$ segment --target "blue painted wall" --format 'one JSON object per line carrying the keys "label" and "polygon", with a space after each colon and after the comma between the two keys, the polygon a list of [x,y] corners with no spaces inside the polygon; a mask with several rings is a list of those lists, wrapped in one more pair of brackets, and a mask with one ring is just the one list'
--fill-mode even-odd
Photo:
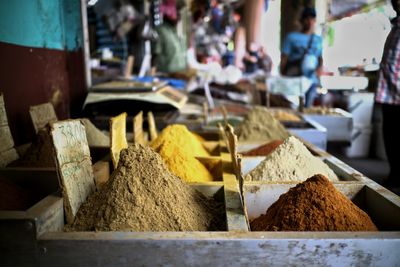
{"label": "blue painted wall", "polygon": [[2,42],[25,46],[63,50],[76,50],[82,47],[83,40],[81,23],[80,4],[80,0],[0,0],[0,41]]}

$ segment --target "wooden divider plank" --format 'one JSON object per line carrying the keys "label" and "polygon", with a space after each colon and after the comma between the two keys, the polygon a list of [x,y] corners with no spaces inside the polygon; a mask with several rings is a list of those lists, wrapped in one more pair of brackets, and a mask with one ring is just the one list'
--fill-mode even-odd
{"label": "wooden divider plank", "polygon": [[221,108],[222,113],[224,122],[225,122],[225,125],[229,124],[228,123],[228,114],[226,109],[224,105],[222,105]]}
{"label": "wooden divider plank", "polygon": [[114,169],[117,168],[119,160],[120,152],[123,149],[128,147],[128,145],[126,137],[126,123],[127,113],[125,112],[117,116],[111,118],[110,121],[110,140],[111,144],[110,145],[112,162],[113,162]]}
{"label": "wooden divider plank", "polygon": [[5,107],[3,95],[4,94],[0,93],[0,126],[3,126],[8,125],[8,121]]}
{"label": "wooden divider plank", "polygon": [[41,129],[45,127],[48,123],[56,122],[58,119],[53,106],[50,102],[34,106],[31,106],[29,110],[30,116],[36,133]]}
{"label": "wooden divider plank", "polygon": [[18,159],[19,157],[19,156],[15,148],[10,148],[10,149],[3,151],[0,152],[0,168],[6,167],[8,164]]}
{"label": "wooden divider plank", "polygon": [[249,223],[248,216],[247,207],[244,195],[244,178],[242,174],[241,163],[242,165],[242,155],[238,154],[236,156],[237,160],[238,170],[237,169],[238,175],[239,189],[241,197],[241,200],[243,205],[243,209],[245,216],[247,219],[246,221],[248,229],[250,229],[250,225]]}
{"label": "wooden divider plank", "polygon": [[130,79],[132,75],[132,71],[134,63],[134,57],[133,55],[129,55],[127,59],[127,62],[125,66],[124,74],[124,78],[126,79]]}
{"label": "wooden divider plank", "polygon": [[5,126],[0,126],[0,152],[9,150],[10,149],[14,147],[14,143],[12,135],[10,129],[8,125],[3,125]]}
{"label": "wooden divider plank", "polygon": [[[239,187],[239,192],[240,194],[243,207],[244,215],[245,213],[246,218],[248,218],[244,195],[244,188],[243,190],[244,182],[244,178],[242,174],[241,167],[241,163],[242,157],[241,155],[237,153],[237,137],[234,133],[234,131],[233,127],[229,124],[227,124],[225,128],[226,129],[226,133],[228,140],[230,156],[231,156],[233,168]],[[250,229],[250,227],[247,219],[246,221],[248,229]]]}
{"label": "wooden divider plank", "polygon": [[140,111],[133,119],[133,132],[134,142],[137,143],[144,145],[146,142],[145,137],[144,139],[143,124],[143,111]]}
{"label": "wooden divider plank", "polygon": [[238,174],[238,170],[237,153],[237,137],[234,133],[233,127],[229,124],[227,124],[225,128],[229,146],[228,146],[231,157],[234,170],[236,175]]}
{"label": "wooden divider plank", "polygon": [[94,178],[97,190],[98,189],[99,189],[109,180],[110,174],[110,165],[108,161],[99,161],[92,165],[94,174]]}
{"label": "wooden divider plank", "polygon": [[62,185],[65,211],[66,215],[67,223],[72,223],[81,205],[87,198],[91,194],[96,190],[89,148],[87,141],[84,124],[79,120],[65,120],[51,124],[51,134],[53,142],[57,166],[57,172]]}
{"label": "wooden divider plank", "polygon": [[217,123],[218,129],[219,129],[219,133],[222,138],[223,143],[224,142],[228,149],[229,149],[229,145],[225,130],[221,123]]}
{"label": "wooden divider plank", "polygon": [[204,121],[204,125],[207,125],[208,123],[209,111],[208,113],[209,107],[207,101],[205,101],[204,103],[203,101],[203,105]]}
{"label": "wooden divider plank", "polygon": [[155,140],[158,136],[158,132],[157,131],[154,117],[152,112],[148,112],[147,114],[148,118],[149,129],[150,135],[150,139],[151,141]]}
{"label": "wooden divider plank", "polygon": [[14,143],[12,135],[10,129],[8,125],[8,121],[5,106],[3,95],[4,94],[0,93],[0,167],[4,167],[8,165],[10,163],[18,159],[19,157],[18,153],[14,147]]}

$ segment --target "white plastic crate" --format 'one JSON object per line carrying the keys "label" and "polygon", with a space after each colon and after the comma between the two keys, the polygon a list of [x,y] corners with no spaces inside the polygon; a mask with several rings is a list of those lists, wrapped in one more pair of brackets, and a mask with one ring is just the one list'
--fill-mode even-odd
{"label": "white plastic crate", "polygon": [[369,154],[372,129],[370,126],[365,127],[361,126],[355,126],[352,133],[352,137],[351,146],[347,148],[346,149],[346,156],[351,158],[355,158],[360,157],[358,158],[367,157]]}
{"label": "white plastic crate", "polygon": [[348,96],[348,109],[350,113],[351,113],[353,117],[353,121],[354,125],[359,125],[363,127],[370,126],[371,124],[372,115],[374,103],[374,94],[372,93],[353,93]]}

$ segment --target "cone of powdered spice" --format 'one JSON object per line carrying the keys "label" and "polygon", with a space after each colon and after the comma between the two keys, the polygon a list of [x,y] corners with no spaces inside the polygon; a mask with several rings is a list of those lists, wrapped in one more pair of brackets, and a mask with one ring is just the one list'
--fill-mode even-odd
{"label": "cone of powdered spice", "polygon": [[187,182],[209,182],[215,180],[210,172],[196,157],[206,157],[210,156],[206,149],[203,147],[202,142],[204,141],[201,137],[194,134],[189,131],[185,125],[174,124],[165,128],[155,140],[151,143],[151,147],[158,153],[160,154],[170,171]]}
{"label": "cone of powdered spice", "polygon": [[308,178],[316,174],[322,174],[329,178],[332,181],[337,181],[339,180],[337,176],[323,160],[312,155],[302,142],[293,136],[292,136],[288,138],[273,151],[258,165],[245,176],[245,179],[251,181],[263,181],[278,182],[297,181],[299,182],[304,181]]}
{"label": "cone of powdered spice", "polygon": [[245,152],[241,153],[244,156],[266,156],[273,152],[277,147],[283,143],[283,141],[281,140],[274,140],[274,141],[267,143],[255,148]]}
{"label": "cone of powdered spice", "polygon": [[135,144],[121,151],[120,158],[117,169],[112,174],[109,180],[101,189],[90,196],[81,206],[72,225],[66,227],[66,231],[192,231],[225,230],[222,204],[216,202],[213,198],[209,198],[183,182],[180,178],[170,172],[160,156],[149,147]]}
{"label": "cone of powdered spice", "polygon": [[290,136],[289,132],[285,128],[271,113],[267,108],[260,106],[256,106],[247,114],[242,122],[235,129],[238,136],[238,140],[241,142],[260,141],[270,142],[274,140],[283,140]]}
{"label": "cone of powdered spice", "polygon": [[280,196],[278,200],[269,207],[266,213],[253,220],[251,226],[251,231],[379,231],[369,216],[344,195],[336,189],[330,181],[322,175],[314,175],[314,176],[299,184],[292,188],[286,193]]}

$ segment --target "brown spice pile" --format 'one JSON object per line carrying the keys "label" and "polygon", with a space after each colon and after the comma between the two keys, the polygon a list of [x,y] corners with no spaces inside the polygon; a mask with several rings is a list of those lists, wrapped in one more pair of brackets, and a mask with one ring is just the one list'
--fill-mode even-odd
{"label": "brown spice pile", "polygon": [[283,141],[281,140],[275,140],[271,142],[270,142],[255,148],[246,152],[242,153],[241,154],[245,156],[266,156],[273,152],[277,147],[283,143]]}
{"label": "brown spice pile", "polygon": [[55,160],[53,154],[53,145],[50,133],[50,128],[47,126],[40,130],[37,134],[35,139],[22,157],[16,161],[15,161],[7,166],[14,167],[55,167]]}
{"label": "brown spice pile", "polygon": [[299,184],[292,188],[286,193],[280,196],[278,200],[268,208],[267,212],[251,222],[251,227],[252,231],[379,231],[367,214],[350,201],[348,198],[338,191],[328,179],[322,175],[316,175]]}
{"label": "brown spice pile", "polygon": [[150,148],[135,144],[121,151],[118,167],[113,173],[108,182],[97,192],[90,196],[80,208],[73,224],[65,230],[86,231],[180,231],[196,231],[221,230],[221,209],[213,199],[206,198],[204,195],[187,185],[179,178],[170,172],[160,156]]}

